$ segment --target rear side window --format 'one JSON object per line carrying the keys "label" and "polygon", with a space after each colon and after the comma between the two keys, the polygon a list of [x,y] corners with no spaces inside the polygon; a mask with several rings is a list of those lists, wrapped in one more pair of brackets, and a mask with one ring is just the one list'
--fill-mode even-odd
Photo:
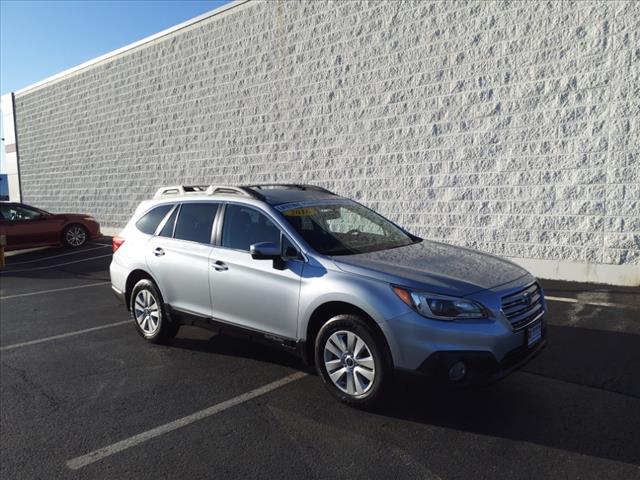
{"label": "rear side window", "polygon": [[151,210],[142,217],[136,222],[136,226],[141,232],[152,235],[156,230],[158,226],[163,219],[166,215],[173,207],[173,205],[161,205]]}
{"label": "rear side window", "polygon": [[173,235],[175,223],[179,208],[176,208],[171,214],[158,234],[158,236],[171,238]]}
{"label": "rear side window", "polygon": [[222,232],[222,246],[234,249],[248,251],[251,244],[263,242],[271,242],[277,245],[280,245],[280,230],[267,216],[253,209],[234,204],[230,204],[226,207]]}
{"label": "rear side window", "polygon": [[177,221],[175,228],[174,238],[202,243],[211,243],[212,228],[219,204],[211,203],[186,203],[181,206]]}

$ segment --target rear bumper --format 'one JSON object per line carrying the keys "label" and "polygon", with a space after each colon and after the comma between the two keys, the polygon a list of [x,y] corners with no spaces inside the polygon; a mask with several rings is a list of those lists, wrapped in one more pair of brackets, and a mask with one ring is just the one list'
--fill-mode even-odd
{"label": "rear bumper", "polygon": [[124,292],[121,291],[112,285],[111,288],[112,292],[114,295],[120,302],[121,303],[126,306],[126,301]]}

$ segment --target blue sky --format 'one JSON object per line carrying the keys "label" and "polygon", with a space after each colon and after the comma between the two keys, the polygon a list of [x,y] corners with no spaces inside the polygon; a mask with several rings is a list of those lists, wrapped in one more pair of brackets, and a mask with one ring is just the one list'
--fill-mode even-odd
{"label": "blue sky", "polygon": [[[121,1],[56,1],[0,0],[0,90],[2,94],[18,90],[45,78],[131,43],[226,4],[230,0],[159,1],[155,0]],[[0,165],[4,162],[4,148],[0,148],[2,157]]]}

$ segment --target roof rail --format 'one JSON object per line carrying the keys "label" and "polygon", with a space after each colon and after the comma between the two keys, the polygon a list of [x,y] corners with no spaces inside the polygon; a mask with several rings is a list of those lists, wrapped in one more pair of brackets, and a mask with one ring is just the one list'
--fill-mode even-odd
{"label": "roof rail", "polygon": [[265,190],[273,188],[280,188],[316,191],[334,195],[334,193],[322,187],[313,185],[301,184],[273,183],[269,184],[264,184],[240,186],[214,185],[195,185],[191,186],[183,185],[166,186],[158,189],[153,197],[154,199],[171,196],[200,195],[229,194],[234,194],[251,197],[261,200],[267,198],[258,190]]}
{"label": "roof rail", "polygon": [[317,191],[334,195],[336,194],[322,187],[314,185],[306,184],[282,183],[269,183],[267,184],[263,184],[249,185],[245,186],[246,188],[259,190],[273,188],[283,188],[305,190]]}
{"label": "roof rail", "polygon": [[182,185],[176,185],[174,186],[167,186],[159,188],[156,192],[153,198],[159,198],[167,196],[181,196],[191,194],[204,194],[209,187],[201,185],[188,186]]}
{"label": "roof rail", "polygon": [[242,187],[219,185],[195,185],[193,186],[181,185],[180,185],[162,187],[157,190],[153,198],[159,198],[173,196],[198,195],[231,194],[237,194],[261,199],[265,198],[260,194],[246,187]]}
{"label": "roof rail", "polygon": [[212,185],[206,189],[206,194],[211,195],[218,193],[225,194],[237,194],[245,196],[256,197],[253,192],[248,189],[244,187],[230,186],[220,185],[216,186]]}

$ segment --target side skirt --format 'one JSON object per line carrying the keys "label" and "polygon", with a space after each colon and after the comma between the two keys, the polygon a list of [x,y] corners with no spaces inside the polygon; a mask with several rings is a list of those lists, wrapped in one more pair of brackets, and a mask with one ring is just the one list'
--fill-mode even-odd
{"label": "side skirt", "polygon": [[175,308],[170,305],[166,304],[165,308],[170,317],[170,320],[181,325],[188,325],[203,328],[221,334],[225,334],[250,340],[272,347],[278,348],[293,354],[302,359],[307,364],[309,364],[306,349],[306,342],[278,336],[265,332],[231,324],[215,318],[203,316],[195,313]]}

